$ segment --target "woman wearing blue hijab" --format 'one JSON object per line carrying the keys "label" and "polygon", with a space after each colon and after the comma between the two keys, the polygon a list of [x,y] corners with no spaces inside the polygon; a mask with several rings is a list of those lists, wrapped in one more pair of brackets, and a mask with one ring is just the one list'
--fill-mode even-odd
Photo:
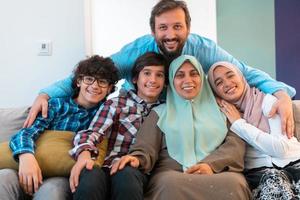
{"label": "woman wearing blue hijab", "polygon": [[228,131],[226,124],[226,119],[219,109],[211,89],[200,64],[195,58],[191,56],[183,55],[174,60],[170,65],[169,74],[169,85],[167,91],[167,98],[166,103],[161,105],[152,111],[144,122],[137,135],[136,143],[133,146],[129,155],[125,156],[117,163],[112,167],[112,175],[116,170],[120,170],[127,164],[138,168],[146,173],[151,173],[151,177],[145,195],[145,199],[187,199],[191,200],[208,199],[220,199],[241,200],[250,198],[250,191],[242,174],[244,163],[245,144],[239,137]]}

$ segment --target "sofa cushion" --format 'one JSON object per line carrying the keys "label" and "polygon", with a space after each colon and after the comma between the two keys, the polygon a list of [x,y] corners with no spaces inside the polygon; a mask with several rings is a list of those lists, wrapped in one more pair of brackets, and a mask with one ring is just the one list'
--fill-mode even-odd
{"label": "sofa cushion", "polygon": [[[72,140],[74,136],[74,132],[64,131],[45,131],[38,139],[36,142],[35,157],[42,171],[43,177],[64,176],[69,176],[70,172],[72,168],[75,163],[74,159],[70,156],[68,152],[72,147]],[[7,168],[18,170],[18,164],[13,158],[12,153],[8,145],[8,141],[0,144],[0,169]],[[106,152],[107,144],[107,140],[105,140],[97,146],[99,150],[99,155],[94,164],[101,166],[104,160]]]}
{"label": "sofa cushion", "polygon": [[29,107],[21,107],[19,108],[0,108],[0,142],[6,141],[10,139],[11,135],[15,133],[20,129],[21,129],[25,120],[27,116],[29,111]]}

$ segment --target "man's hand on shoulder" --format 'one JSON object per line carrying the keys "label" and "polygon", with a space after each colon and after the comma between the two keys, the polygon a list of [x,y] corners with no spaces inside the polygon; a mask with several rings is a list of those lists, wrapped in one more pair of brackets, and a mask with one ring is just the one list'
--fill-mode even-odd
{"label": "man's hand on shoulder", "polygon": [[291,138],[294,134],[294,122],[292,106],[292,101],[290,97],[285,91],[280,90],[272,94],[278,98],[278,100],[273,106],[270,112],[269,117],[273,117],[275,113],[278,113],[280,116],[281,120],[282,132],[288,135],[286,136],[289,138]]}
{"label": "man's hand on shoulder", "polygon": [[46,94],[39,94],[35,100],[24,123],[23,126],[23,128],[26,128],[31,126],[35,120],[38,114],[42,111],[42,116],[45,118],[47,118],[48,108],[48,104],[49,96]]}

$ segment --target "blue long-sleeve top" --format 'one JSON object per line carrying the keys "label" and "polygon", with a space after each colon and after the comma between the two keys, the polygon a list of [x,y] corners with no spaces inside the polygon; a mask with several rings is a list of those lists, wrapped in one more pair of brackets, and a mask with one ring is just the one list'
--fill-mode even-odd
{"label": "blue long-sleeve top", "polygon": [[[207,72],[212,64],[219,61],[228,61],[239,67],[250,86],[256,87],[266,93],[272,94],[279,90],[286,91],[292,98],[296,93],[295,89],[282,82],[277,81],[273,79],[266,73],[260,70],[250,67],[236,59],[231,55],[220,47],[213,41],[204,37],[194,34],[189,34],[189,35],[183,49],[182,54],[195,56],[201,64],[205,72]],[[118,52],[110,56],[120,71],[121,77],[126,79],[129,86],[131,82],[131,70],[136,59],[143,54],[147,52],[152,51],[159,53],[160,51],[156,42],[152,35],[145,35],[126,45]],[[39,92],[48,94],[51,98],[68,96],[72,95],[73,91],[71,85],[72,79],[72,75],[65,79],[60,81],[59,81]]]}

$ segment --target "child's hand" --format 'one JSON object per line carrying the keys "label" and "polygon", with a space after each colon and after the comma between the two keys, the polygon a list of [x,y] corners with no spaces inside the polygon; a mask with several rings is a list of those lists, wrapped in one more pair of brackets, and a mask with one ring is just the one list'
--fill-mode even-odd
{"label": "child's hand", "polygon": [[224,100],[220,100],[222,101],[219,103],[221,111],[224,113],[230,122],[231,124],[237,120],[241,118],[240,112],[237,109],[233,104],[229,103]]}
{"label": "child's hand", "polygon": [[84,151],[79,154],[77,161],[73,167],[71,171],[70,178],[69,177],[70,188],[73,194],[75,192],[76,188],[78,185],[79,181],[79,177],[81,172],[84,167],[89,170],[91,170],[92,169],[94,165],[94,161],[91,159],[91,155],[89,151]]}
{"label": "child's hand", "polygon": [[185,173],[192,174],[203,174],[210,175],[214,174],[213,170],[211,168],[208,164],[204,163],[201,163],[194,165],[186,170]]}
{"label": "child's hand", "polygon": [[37,191],[42,183],[42,175],[41,170],[36,159],[35,158],[33,154],[29,153],[19,154],[19,181],[21,186],[26,193],[33,196],[33,192],[37,192]]}
{"label": "child's hand", "polygon": [[121,156],[120,160],[117,161],[113,163],[112,167],[110,171],[111,176],[112,175],[115,174],[118,170],[122,170],[125,166],[125,165],[129,164],[132,167],[136,168],[140,165],[139,161],[136,157],[129,155],[127,155],[122,157]]}

